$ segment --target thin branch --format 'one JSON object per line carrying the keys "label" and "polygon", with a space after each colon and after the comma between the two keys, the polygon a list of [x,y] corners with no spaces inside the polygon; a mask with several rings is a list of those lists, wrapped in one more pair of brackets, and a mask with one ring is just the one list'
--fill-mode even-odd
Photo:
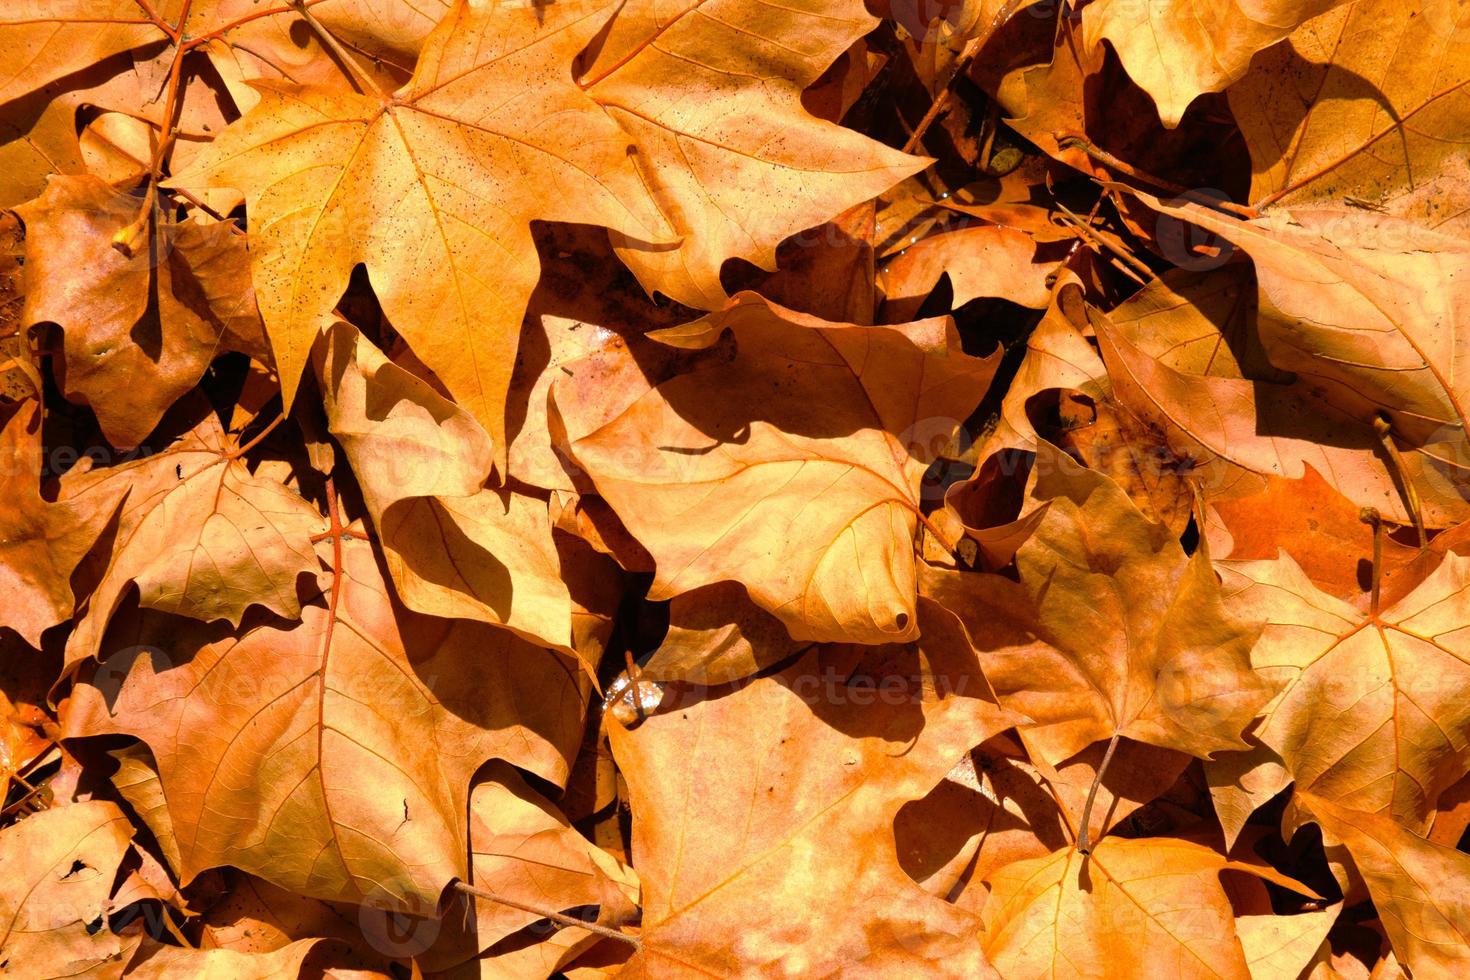
{"label": "thin branch", "polygon": [[1056,137],[1059,147],[1080,149],[1088,156],[1100,163],[1127,176],[1193,202],[1202,204],[1238,217],[1249,219],[1258,218],[1260,214],[1252,208],[1198,193],[1194,190],[1140,170],[1105,150],[1095,146],[1083,135],[1072,133],[1057,133]]}
{"label": "thin branch", "polygon": [[629,944],[636,949],[641,949],[641,940],[637,937],[594,923],[573,917],[557,911],[537,907],[506,898],[463,882],[456,882],[453,887],[462,893],[534,914],[564,926],[584,929],[597,935]]}
{"label": "thin branch", "polygon": [[1058,200],[1054,202],[1070,225],[1094,245],[1102,248],[1121,261],[1135,273],[1145,278],[1141,281],[1145,284],[1155,278],[1154,271],[1134,255],[1116,246],[1091,228],[1090,224],[1074,213]]}

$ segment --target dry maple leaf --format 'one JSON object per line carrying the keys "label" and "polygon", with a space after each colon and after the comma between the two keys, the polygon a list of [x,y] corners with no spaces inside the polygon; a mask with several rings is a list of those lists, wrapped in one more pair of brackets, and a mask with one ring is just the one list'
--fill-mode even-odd
{"label": "dry maple leaf", "polygon": [[[783,309],[753,294],[743,294],[725,311],[652,335],[670,345],[701,351],[715,345],[728,329],[738,348],[733,360],[675,377],[644,395],[616,418],[569,444],[570,455],[658,564],[651,597],[660,599],[722,581],[741,581],[756,603],[781,619],[796,640],[883,642],[913,638],[916,632],[913,540],[919,517],[919,481],[936,444],[943,446],[982,398],[999,358],[979,359],[961,353],[953,322],[941,318],[885,328],[835,324]],[[573,433],[585,429],[575,418],[567,426]]]}
{"label": "dry maple leaf", "polygon": [[[1206,526],[1212,557],[1240,560],[1272,559],[1285,550],[1316,587],[1348,602],[1361,598],[1371,586],[1374,531],[1361,520],[1361,510],[1326,483],[1318,472],[1308,465],[1301,480],[1269,477],[1265,491],[1248,497],[1215,502]],[[1379,573],[1386,576],[1416,558],[1417,549],[1392,538],[1383,539]]]}
{"label": "dry maple leaf", "polygon": [[1440,793],[1470,771],[1470,706],[1454,694],[1470,683],[1470,643],[1463,628],[1470,619],[1470,559],[1451,554],[1412,592],[1387,609],[1367,614],[1317,589],[1288,556],[1275,561],[1217,563],[1232,611],[1268,623],[1250,658],[1257,672],[1281,693],[1266,709],[1253,735],[1278,755],[1301,790],[1348,808],[1387,815],[1417,830],[1425,830]]}
{"label": "dry maple leaf", "polygon": [[1377,912],[1398,957],[1418,977],[1453,976],[1470,965],[1470,856],[1456,849],[1433,844],[1389,818],[1336,804],[1309,793],[1300,793],[1296,799],[1308,812],[1305,817],[1320,823],[1325,833],[1344,842],[1367,886]]}
{"label": "dry maple leaf", "polygon": [[807,113],[800,95],[837,57],[878,23],[858,0],[803,0],[787,5],[749,0],[683,0],[671,6],[656,0],[636,0],[620,7],[579,83],[625,129],[636,148],[634,162],[667,221],[683,239],[678,246],[650,250],[636,242],[620,242],[619,254],[646,287],[694,308],[717,309],[727,300],[719,272],[725,259],[741,258],[773,270],[777,243],[884,191],[929,164]]}
{"label": "dry maple leaf", "polygon": [[308,958],[324,942],[320,938],[299,940],[277,950],[258,953],[249,953],[223,949],[189,949],[145,940],[132,955],[128,962],[126,976],[143,980],[278,980],[302,976]]}
{"label": "dry maple leaf", "polygon": [[162,41],[166,38],[136,0],[13,0],[0,15],[0,46],[4,67],[0,72],[0,102],[7,102],[56,80],[148,42]]}
{"label": "dry maple leaf", "polygon": [[247,609],[255,604],[292,619],[300,613],[297,576],[318,570],[312,539],[327,528],[320,514],[295,491],[266,476],[251,473],[241,457],[241,449],[207,409],[204,418],[180,440],[157,454],[107,468],[68,474],[63,481],[63,500],[82,506],[124,496],[107,566],[67,644],[68,667],[97,654],[109,621],[134,584],[142,606],[206,621],[225,620],[237,625]]}
{"label": "dry maple leaf", "polygon": [[[513,901],[559,911],[593,905],[601,907],[600,920],[629,918],[635,913],[639,894],[637,875],[580,835],[553,805],[533,789],[510,766],[497,761],[489,771],[490,778],[477,784],[471,796],[470,857],[472,886]],[[425,970],[442,970],[471,959],[497,942],[542,918],[534,912],[474,896],[459,895],[443,912],[447,929],[416,959]]]}
{"label": "dry maple leaf", "polygon": [[1194,203],[1169,205],[1147,195],[1139,195],[1151,208],[1211,231],[1245,250],[1253,259],[1260,288],[1260,312],[1256,322],[1263,348],[1275,369],[1310,375],[1327,401],[1363,423],[1381,415],[1391,420],[1395,437],[1435,461],[1455,486],[1470,485],[1470,413],[1470,383],[1455,367],[1470,330],[1462,311],[1470,305],[1470,243],[1388,216],[1364,212],[1292,211],[1243,222]]}
{"label": "dry maple leaf", "polygon": [[1348,0],[1099,0],[1084,9],[1082,19],[1087,45],[1095,46],[1105,39],[1113,45],[1130,76],[1152,96],[1165,127],[1177,127],[1190,103],[1202,93],[1221,91],[1245,74],[1255,53],[1286,38],[1298,25]]}
{"label": "dry maple leaf", "polygon": [[885,317],[890,320],[912,319],[944,273],[948,273],[953,292],[951,307],[955,309],[979,297],[1001,297],[1031,308],[1046,309],[1052,295],[1046,284],[1049,265],[1037,258],[1038,244],[1029,234],[1003,225],[978,225],[932,235],[912,244],[883,268],[880,279],[885,295]]}
{"label": "dry maple leaf", "polygon": [[342,446],[360,486],[398,594],[409,608],[425,614],[476,619],[507,626],[536,644],[568,649],[572,648],[572,600],[562,574],[545,503],[516,492],[484,488],[494,457],[492,444],[481,426],[466,412],[386,357],[350,325],[338,322],[322,340],[314,358],[331,432]]}
{"label": "dry maple leaf", "polygon": [[1175,838],[1107,839],[1087,855],[1067,847],[1049,856],[1014,863],[989,877],[992,891],[984,911],[983,949],[1005,977],[1020,980],[1084,976],[1119,980],[1158,973],[1174,978],[1249,980],[1252,976],[1234,928],[1234,913],[1219,876],[1223,870],[1242,872],[1305,894],[1305,886],[1262,865],[1228,859],[1205,846]]}
{"label": "dry maple leaf", "polygon": [[1259,205],[1341,207],[1344,203],[1379,210],[1461,236],[1470,230],[1464,145],[1470,138],[1470,18],[1462,5],[1444,0],[1359,0],[1301,26],[1284,45],[1262,53],[1249,73],[1229,89],[1229,104],[1250,152],[1253,166],[1250,200]]}
{"label": "dry maple leaf", "polygon": [[197,383],[216,356],[234,350],[265,359],[267,351],[251,285],[245,239],[229,222],[174,221],[157,208],[151,213],[154,231],[131,257],[112,246],[113,236],[136,220],[143,200],[119,192],[94,176],[52,178],[45,195],[17,210],[27,225],[27,278],[25,323],[55,322],[63,328],[65,367],[59,378],[67,397],[92,408],[109,443],[127,450],[142,444],[170,406]]}
{"label": "dry maple leaf", "polygon": [[[1270,477],[1302,478],[1308,464],[1354,504],[1376,507],[1387,520],[1406,525],[1415,521],[1400,478],[1415,486],[1422,516],[1428,526],[1446,526],[1470,516],[1469,492],[1460,484],[1461,462],[1404,444],[1396,466],[1385,457],[1383,442],[1361,412],[1354,414],[1341,409],[1316,380],[1317,367],[1304,377],[1249,369],[1228,354],[1239,347],[1222,325],[1251,316],[1241,292],[1252,288],[1248,279],[1221,269],[1206,278],[1158,279],[1108,315],[1089,310],[1116,399],[1162,430],[1162,438],[1176,456],[1190,459],[1207,498],[1248,496],[1264,490]],[[1440,434],[1453,444],[1464,438],[1457,426]]]}
{"label": "dry maple leaf", "polygon": [[118,506],[123,490],[98,493],[86,501],[52,502],[42,497],[40,485],[42,454],[40,405],[28,400],[12,408],[0,431],[0,512],[0,586],[7,598],[7,613],[3,622],[33,647],[40,647],[41,632],[72,617],[77,602],[69,580],[77,565],[91,549]]}
{"label": "dry maple leaf", "polygon": [[280,83],[260,83],[261,104],[219,136],[174,183],[238,188],[247,195],[256,290],[289,406],[317,335],[327,327],[354,265],[363,263],[384,311],[420,358],[486,429],[504,459],[504,413],[522,317],[540,269],[529,227],[532,219],[602,224],[645,242],[663,238],[662,225],[628,159],[626,137],[571,78],[571,61],[601,27],[610,9],[560,5],[537,10],[459,0],[428,40],[411,82],[391,95],[367,95]]}
{"label": "dry maple leaf", "polygon": [[122,955],[126,942],[108,930],[92,927],[111,911],[110,897],[114,880],[134,832],[130,822],[114,803],[99,800],[55,808],[30,816],[0,833],[0,943],[6,971],[18,976],[78,976]]}
{"label": "dry maple leaf", "polygon": [[434,908],[449,879],[467,877],[464,848],[470,775],[490,757],[503,757],[555,783],[566,779],[567,754],[578,738],[585,683],[570,663],[486,625],[418,616],[393,602],[369,545],[334,522],[325,552],[321,591],[293,625],[260,614],[237,631],[148,614],[108,633],[121,662],[102,665],[113,691],[80,682],[63,725],[67,735],[132,734],[148,744],[155,758],[178,848],[181,881],[188,882],[207,868],[231,864],[305,896],[398,908],[420,915]]}
{"label": "dry maple leaf", "polygon": [[[1088,812],[1090,839],[1096,840],[1171,787],[1190,762],[1188,755],[1122,739],[1109,757],[1106,745],[1096,744],[1055,769],[1043,770],[1030,763],[1021,744],[1003,733],[981,746],[927,796],[903,807],[894,825],[899,853],[906,871],[929,892],[977,912],[982,911],[989,889],[984,879],[1009,864],[1046,855],[1075,843],[1082,812]],[[1088,810],[1087,797],[1092,796],[1094,805]]]}
{"label": "dry maple leaf", "polygon": [[1264,682],[1250,671],[1249,654],[1260,627],[1229,612],[1206,557],[1188,558],[1167,527],[1147,521],[1112,480],[1081,467],[1053,448],[1039,455],[1034,497],[1051,503],[1034,534],[1016,553],[1017,581],[1002,575],[949,571],[925,565],[920,574],[921,591],[958,618],[1003,706],[1032,720],[1021,727],[1032,749],[1054,766],[1097,741],[1121,736],[1206,758],[1216,751],[1245,748],[1240,734],[1271,694]]}
{"label": "dry maple leaf", "polygon": [[[782,671],[731,689],[690,689],[689,697],[631,731],[610,727],[614,755],[629,785],[633,814],[633,858],[644,888],[642,950],[626,967],[635,976],[749,976],[785,972],[822,976],[839,969],[886,975],[989,976],[973,935],[977,924],[971,915],[924,892],[901,872],[892,835],[893,816],[903,804],[926,793],[972,746],[1011,722],[990,700],[972,658],[954,647],[931,658],[913,647],[818,647]],[[730,765],[731,752],[760,764]]]}
{"label": "dry maple leaf", "polygon": [[0,148],[0,203],[16,205],[40,192],[49,173],[83,174],[89,168],[78,145],[79,109],[109,108],[142,133],[143,161],[153,154],[149,130],[163,130],[174,86],[166,81],[178,65],[178,142],[164,148],[175,166],[185,160],[196,142],[211,137],[239,109],[251,108],[258,97],[247,81],[265,77],[342,87],[357,73],[395,86],[407,77],[424,36],[447,5],[447,0],[385,4],[377,0],[313,0],[305,5],[313,24],[296,6],[246,0],[17,0],[0,13],[0,101],[12,110],[2,125],[6,144]]}

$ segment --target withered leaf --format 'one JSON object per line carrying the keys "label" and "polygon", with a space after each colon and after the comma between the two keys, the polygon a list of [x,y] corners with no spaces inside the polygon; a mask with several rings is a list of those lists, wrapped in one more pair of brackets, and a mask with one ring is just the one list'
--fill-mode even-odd
{"label": "withered leaf", "polygon": [[611,9],[564,5],[535,9],[459,1],[428,39],[411,82],[384,97],[282,83],[258,83],[262,103],[215,140],[174,183],[238,188],[245,193],[251,215],[255,288],[289,405],[318,333],[327,327],[353,266],[363,262],[384,310],[422,360],[487,431],[504,458],[504,413],[521,319],[540,270],[529,226],[532,219],[603,224],[644,242],[667,237],[626,154],[627,141],[618,128],[572,80],[571,60],[601,28]]}
{"label": "withered leaf", "polygon": [[297,625],[259,614],[238,629],[192,625],[154,613],[117,624],[107,641],[115,653],[76,687],[64,722],[67,735],[132,734],[153,751],[178,846],[183,881],[227,863],[303,895],[355,903],[374,902],[419,913],[434,907],[448,881],[468,875],[464,850],[470,775],[491,756],[505,758],[555,783],[565,779],[587,691],[572,663],[487,625],[419,616],[394,603],[368,544],[342,530],[322,547],[328,569]]}
{"label": "withered leaf", "polygon": [[921,591],[960,621],[1003,705],[1032,720],[1023,726],[1028,742],[1053,766],[1093,743],[1119,735],[1198,756],[1245,747],[1240,735],[1272,692],[1251,670],[1249,656],[1260,626],[1229,612],[1210,564],[1201,554],[1189,559],[1166,527],[1149,522],[1110,479],[1083,469],[1054,448],[1038,456],[1035,497],[1050,504],[1035,533],[1016,553],[1017,581],[1003,575],[922,568]]}
{"label": "withered leaf", "polygon": [[666,343],[699,351],[715,344],[728,329],[738,349],[732,361],[678,376],[650,391],[615,419],[569,445],[570,455],[658,563],[652,598],[665,598],[725,580],[742,582],[756,603],[783,620],[794,639],[866,642],[898,641],[916,636],[913,541],[923,468],[981,399],[997,361],[964,355],[951,322],[941,318],[885,328],[835,324],[779,308],[753,294],[742,294],[727,310],[655,336]]}

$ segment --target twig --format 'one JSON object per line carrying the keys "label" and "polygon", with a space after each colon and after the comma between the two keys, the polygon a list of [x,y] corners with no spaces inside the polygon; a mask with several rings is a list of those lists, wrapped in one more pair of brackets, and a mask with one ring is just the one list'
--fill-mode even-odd
{"label": "twig", "polygon": [[[955,84],[965,73],[980,50],[1000,26],[1010,19],[1026,0],[1008,0],[992,20],[986,30],[967,42],[949,78],[903,147],[903,152],[910,153],[918,146],[927,130],[948,105]],[[984,158],[989,159],[989,144],[988,140]]]}
{"label": "twig", "polygon": [[1055,201],[1056,206],[1073,227],[1089,241],[1104,249],[1127,265],[1132,271],[1144,277],[1142,281],[1145,284],[1154,278],[1154,271],[1135,256],[1116,246],[1097,233],[1090,225],[1060,202]]}
{"label": "twig", "polygon": [[1198,193],[1194,190],[1140,170],[1108,152],[1094,145],[1083,135],[1072,133],[1057,133],[1056,137],[1059,147],[1080,149],[1091,158],[1118,172],[1196,203],[1202,204],[1247,219],[1259,218],[1259,213],[1255,209]]}
{"label": "twig", "polygon": [[584,929],[597,935],[629,944],[636,949],[641,949],[641,940],[637,937],[613,929],[547,909],[540,908],[500,896],[486,890],[461,882],[456,882],[453,887],[462,893],[534,914],[564,926]]}

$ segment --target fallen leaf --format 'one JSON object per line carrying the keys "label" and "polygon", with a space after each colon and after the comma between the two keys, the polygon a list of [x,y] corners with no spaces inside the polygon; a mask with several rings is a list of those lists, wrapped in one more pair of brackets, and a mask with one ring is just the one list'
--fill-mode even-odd
{"label": "fallen leaf", "polygon": [[422,360],[487,431],[504,461],[505,409],[521,319],[540,270],[528,222],[536,218],[608,225],[640,241],[660,240],[664,234],[627,156],[622,132],[572,80],[570,59],[602,28],[608,9],[558,7],[539,11],[458,1],[427,42],[411,82],[383,97],[281,83],[258,83],[262,103],[218,137],[174,183],[240,188],[250,211],[255,286],[288,406],[317,335],[326,328],[353,266],[363,262],[384,310]]}
{"label": "fallen leaf", "polygon": [[[1216,273],[1208,279],[1158,280],[1111,313],[1090,312],[1115,397],[1143,418],[1161,427],[1163,440],[1177,457],[1190,459],[1207,501],[1263,493],[1270,477],[1302,479],[1308,464],[1355,505],[1376,507],[1387,521],[1404,525],[1414,523],[1398,478],[1369,422],[1348,415],[1326,397],[1321,385],[1288,375],[1263,377],[1234,368],[1224,357],[1210,359],[1206,370],[1200,369],[1203,354],[1230,346],[1218,324],[1240,309],[1240,290],[1250,288],[1249,281]],[[1405,444],[1401,456],[1405,477],[1415,485],[1427,525],[1444,527],[1470,515],[1454,466]],[[1151,356],[1139,345],[1147,337],[1177,341],[1180,367],[1170,356]]]}
{"label": "fallen leaf", "polygon": [[26,325],[51,321],[63,327],[65,368],[59,379],[68,398],[93,409],[109,442],[125,450],[143,444],[170,405],[196,385],[215,357],[232,350],[263,358],[267,352],[251,286],[245,239],[230,222],[174,221],[155,208],[150,215],[153,231],[131,257],[112,246],[113,238],[136,219],[144,202],[91,176],[52,178],[45,194],[17,211],[28,225]]}
{"label": "fallen leaf", "polygon": [[1348,808],[1307,793],[1298,798],[1325,831],[1344,841],[1359,872],[1365,877],[1375,907],[1399,959],[1417,976],[1453,975],[1470,961],[1470,855],[1428,842],[1400,824],[1381,815]]}
{"label": "fallen leaf", "polygon": [[495,456],[489,437],[470,414],[388,359],[349,324],[339,322],[327,333],[313,357],[331,433],[342,446],[360,486],[399,597],[411,610],[432,615],[469,618],[506,626],[538,645],[572,648],[572,601],[562,575],[546,504],[517,492],[484,488]]}
{"label": "fallen leaf", "polygon": [[1296,27],[1347,0],[1138,0],[1102,0],[1087,7],[1081,17],[1087,45],[1095,47],[1106,39],[1117,52],[1130,76],[1152,96],[1165,127],[1177,126],[1191,102],[1202,93],[1223,91],[1228,85],[1245,75],[1254,55],[1289,36]]}
{"label": "fallen leaf", "polygon": [[270,478],[251,473],[238,452],[239,447],[210,412],[180,440],[156,454],[111,467],[70,474],[63,482],[62,499],[80,507],[126,495],[119,512],[109,562],[67,646],[68,667],[97,655],[108,623],[134,584],[142,606],[209,622],[222,619],[237,626],[248,608],[258,604],[288,619],[300,615],[297,578],[318,568],[311,540],[327,527],[319,513],[293,490]]}
{"label": "fallen leaf", "polygon": [[[573,664],[487,625],[417,616],[394,604],[368,544],[334,527],[318,594],[302,608],[299,625],[259,616],[236,631],[223,626],[182,628],[176,619],[152,614],[114,629],[108,644],[123,648],[75,688],[64,724],[66,735],[132,734],[150,746],[157,765],[179,849],[181,879],[186,883],[207,868],[231,864],[297,893],[328,900],[387,904],[417,914],[434,907],[449,879],[467,876],[464,850],[470,775],[489,757],[505,757],[553,782],[563,781],[580,726],[576,710],[587,695]],[[451,751],[424,753],[424,745],[439,745]]]}
{"label": "fallen leaf", "polygon": [[719,276],[724,260],[740,257],[764,269],[775,269],[777,244],[789,235],[818,224],[881,192],[928,165],[925,159],[899,153],[861,135],[807,113],[800,95],[838,56],[877,24],[859,0],[815,0],[796,6],[763,4],[752,0],[710,0],[669,9],[655,0],[637,0],[620,8],[580,76],[579,84],[627,133],[636,149],[633,160],[669,225],[682,240],[677,247],[647,248],[635,229],[617,228],[635,241],[616,241],[619,254],[646,287],[693,308],[720,309],[728,299]]}
{"label": "fallen leaf", "polygon": [[1149,522],[1110,479],[1081,468],[1055,449],[1039,454],[1034,498],[1050,504],[1034,535],[1016,552],[1017,577],[922,567],[920,590],[960,622],[1003,706],[1032,720],[1021,727],[1029,744],[1054,766],[1095,742],[1120,736],[1206,758],[1215,752],[1243,748],[1241,733],[1271,694],[1265,682],[1250,672],[1250,653],[1260,627],[1230,611],[1208,562],[1201,554],[1189,559],[1166,527]]}
{"label": "fallen leaf", "polygon": [[60,807],[34,814],[0,832],[0,918],[5,924],[0,940],[6,970],[19,976],[79,975],[123,956],[124,944],[119,936],[97,927],[111,910],[110,899],[113,883],[132,836],[132,826],[114,803],[99,800]]}
{"label": "fallen leaf", "polygon": [[1380,613],[1365,613],[1316,589],[1289,556],[1272,561],[1217,563],[1231,611],[1268,623],[1250,657],[1257,674],[1281,692],[1265,710],[1254,736],[1280,756],[1300,790],[1352,809],[1384,814],[1418,830],[1425,830],[1439,794],[1470,770],[1470,707],[1444,693],[1470,680],[1470,652],[1463,633],[1470,602],[1470,560],[1451,554],[1417,589]]}
{"label": "fallen leaf", "polygon": [[[787,669],[724,692],[691,690],[691,698],[629,730],[610,728],[614,755],[628,780],[634,812],[633,855],[644,888],[642,949],[626,967],[634,976],[698,972],[721,976],[792,970],[820,976],[836,969],[960,976],[991,975],[974,940],[974,917],[904,882],[890,829],[899,806],[926,793],[972,745],[1008,723],[983,691],[981,676],[962,653],[923,655],[923,647],[816,648]],[[727,765],[731,752],[762,761],[757,765]]]}
{"label": "fallen leaf", "polygon": [[50,502],[42,496],[40,485],[42,457],[40,405],[28,400],[13,408],[0,429],[0,457],[5,460],[0,486],[0,587],[9,599],[5,623],[33,647],[40,647],[42,631],[71,618],[76,604],[69,577],[90,549],[122,499],[122,491],[100,492],[87,501]]}
{"label": "fallen leaf", "polygon": [[1012,864],[989,878],[993,890],[984,912],[983,948],[1006,977],[1066,977],[1082,975],[1110,978],[1138,977],[1164,962],[1171,977],[1251,980],[1246,956],[1235,933],[1234,916],[1220,876],[1223,871],[1243,872],[1300,892],[1305,886],[1257,864],[1232,861],[1201,845],[1180,839],[1130,839],[1106,838],[1087,856],[1069,847],[1048,856]]}
{"label": "fallen leaf", "polygon": [[1462,6],[1443,0],[1358,0],[1297,28],[1284,44],[1260,54],[1249,72],[1228,90],[1230,107],[1251,154],[1253,169],[1249,200],[1261,206],[1341,208],[1344,204],[1377,210],[1463,237],[1467,231],[1466,158],[1458,149],[1470,135],[1470,104],[1465,87],[1470,78],[1470,23]]}
{"label": "fallen leaf", "polygon": [[901,640],[915,636],[913,538],[917,526],[918,485],[932,442],[946,443],[983,395],[996,363],[960,352],[952,324],[939,319],[892,327],[862,327],[831,323],[783,309],[746,293],[724,311],[657,335],[663,342],[699,351],[715,344],[729,329],[739,350],[729,364],[685,374],[659,385],[610,422],[571,443],[568,452],[658,564],[651,598],[662,599],[721,581],[742,581],[756,603],[782,619],[794,639],[866,642]]}

